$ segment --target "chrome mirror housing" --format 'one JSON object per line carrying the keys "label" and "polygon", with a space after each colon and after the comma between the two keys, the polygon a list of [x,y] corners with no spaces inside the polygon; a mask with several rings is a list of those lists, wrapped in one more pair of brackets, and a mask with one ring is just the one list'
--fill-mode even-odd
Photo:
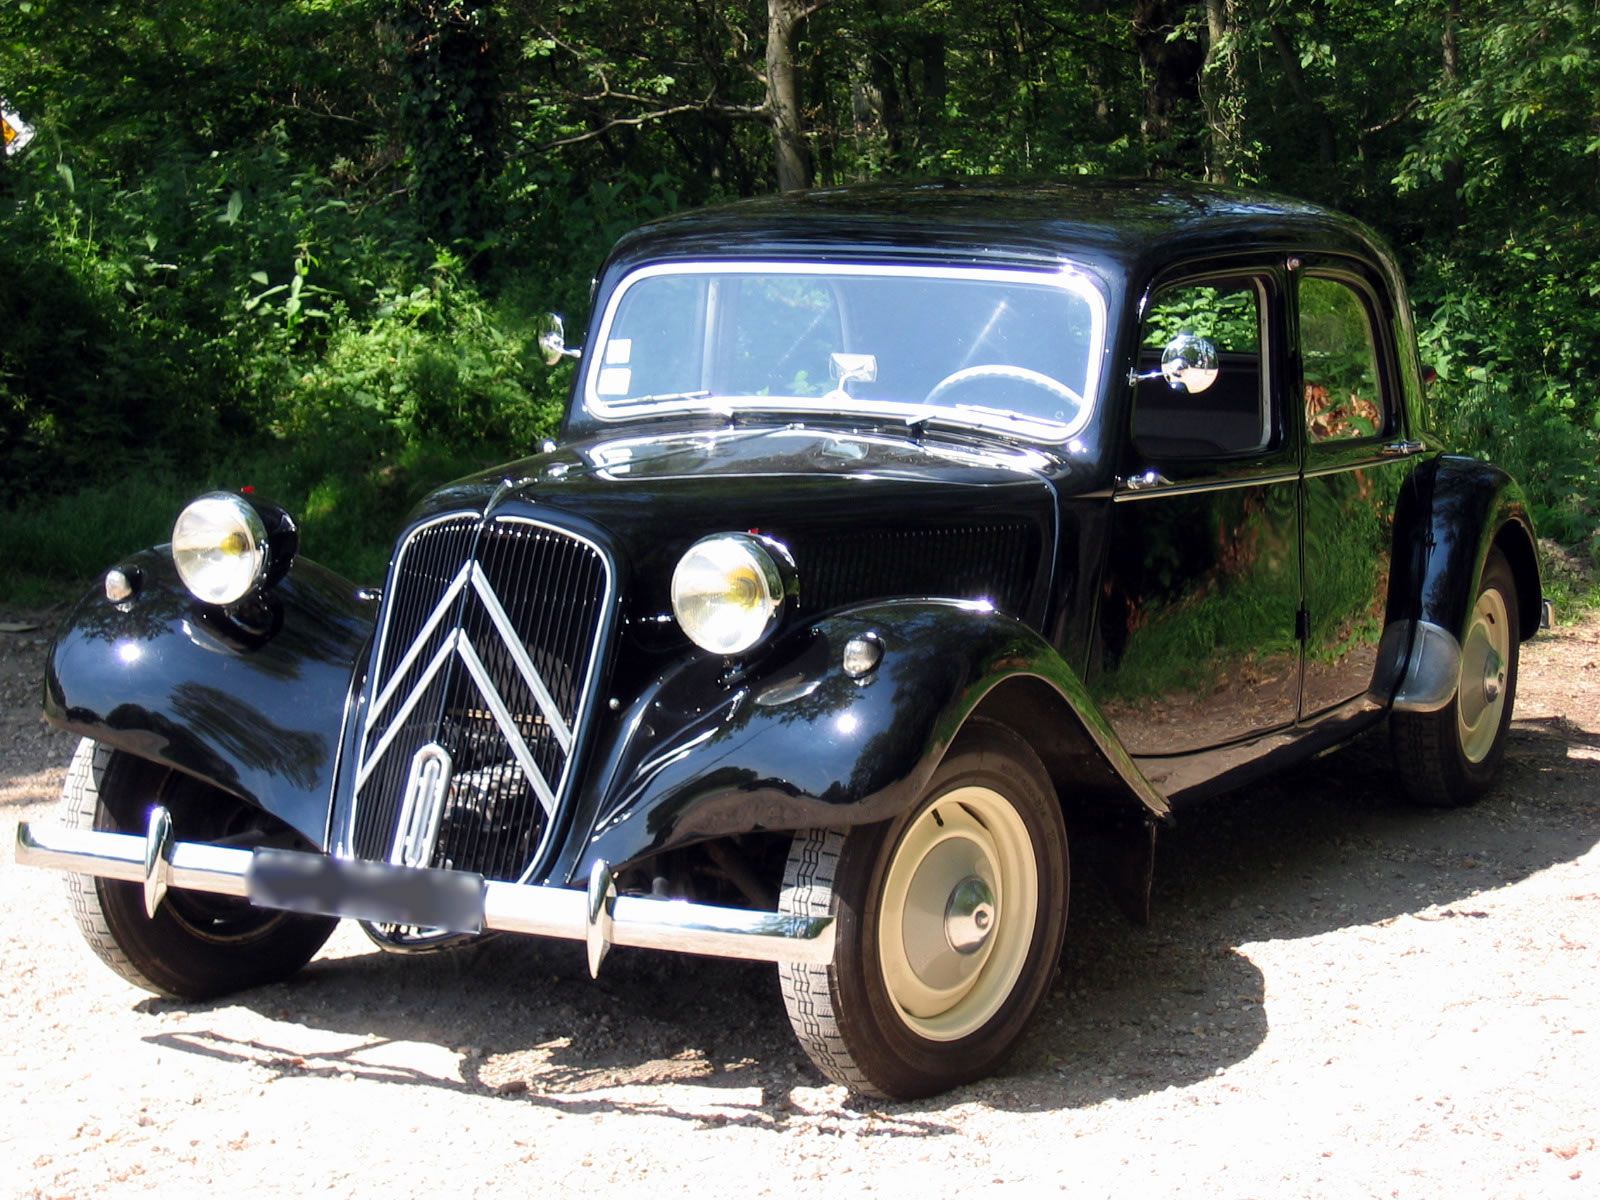
{"label": "chrome mirror housing", "polygon": [[554,366],[564,358],[577,359],[581,357],[581,348],[568,348],[565,343],[563,318],[557,313],[546,313],[539,319],[537,340],[545,365]]}
{"label": "chrome mirror housing", "polygon": [[1219,374],[1219,361],[1215,346],[1209,339],[1188,333],[1180,333],[1167,344],[1163,351],[1160,368],[1161,374],[1171,387],[1191,393],[1202,393],[1213,385]]}
{"label": "chrome mirror housing", "polygon": [[1219,357],[1214,344],[1207,338],[1185,332],[1177,335],[1164,347],[1159,369],[1142,373],[1132,372],[1129,377],[1130,384],[1163,378],[1171,388],[1193,394],[1204,392],[1214,384],[1220,372]]}

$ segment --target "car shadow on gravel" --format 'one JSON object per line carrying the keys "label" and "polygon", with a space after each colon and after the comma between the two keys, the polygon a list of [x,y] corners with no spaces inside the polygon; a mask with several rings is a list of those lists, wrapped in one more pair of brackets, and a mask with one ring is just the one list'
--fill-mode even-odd
{"label": "car shadow on gravel", "polygon": [[[1583,854],[1600,840],[1600,739],[1558,718],[1517,722],[1499,786],[1478,805],[1450,811],[1419,810],[1402,803],[1384,739],[1372,736],[1273,781],[1185,811],[1160,840],[1151,926],[1136,928],[1119,917],[1098,887],[1079,872],[1061,977],[1044,1011],[1000,1075],[916,1105],[849,1102],[846,1109],[879,1114],[869,1132],[916,1136],[946,1132],[937,1111],[967,1101],[1009,1110],[1063,1110],[1194,1084],[1250,1057],[1268,1033],[1264,977],[1240,947],[1388,921],[1402,915],[1475,916],[1452,906]],[[266,1016],[349,1038],[339,1049],[309,1052],[288,1032],[283,1046],[238,1042],[203,1026],[150,1038],[174,1049],[255,1064],[280,1074],[347,1075],[496,1096],[578,1112],[613,1111],[676,1115],[695,1123],[779,1128],[798,1116],[790,1091],[822,1084],[791,1038],[772,967],[619,948],[591,983],[578,944],[499,937],[456,952],[419,958],[372,954],[317,961],[292,982],[231,999]],[[393,1046],[412,1043],[449,1048],[449,1069],[422,1069],[394,1062]],[[146,1009],[202,1017],[214,1007],[149,1000]],[[664,1100],[636,1100],[625,1090],[638,1084],[667,1089]],[[709,1105],[702,1090],[673,1103],[674,1086],[728,1090]]]}
{"label": "car shadow on gravel", "polygon": [[[145,999],[142,1011],[196,1017],[240,1004],[277,1021],[343,1037],[335,1048],[286,1028],[280,1041],[237,1038],[201,1021],[145,1039],[163,1047],[264,1069],[273,1077],[349,1077],[534,1103],[568,1114],[624,1113],[673,1117],[695,1125],[780,1128],[807,1115],[791,1103],[791,1088],[822,1085],[790,1035],[773,969],[765,964],[700,959],[621,948],[611,951],[598,980],[590,981],[581,945],[504,937],[438,955],[400,957],[379,953],[316,961],[292,981],[208,1005]],[[951,1126],[909,1112],[876,1120],[862,1135],[930,1136],[952,1132]],[[672,1089],[693,1087],[694,1094],[675,1104]],[[416,1054],[417,1044],[448,1053]]]}

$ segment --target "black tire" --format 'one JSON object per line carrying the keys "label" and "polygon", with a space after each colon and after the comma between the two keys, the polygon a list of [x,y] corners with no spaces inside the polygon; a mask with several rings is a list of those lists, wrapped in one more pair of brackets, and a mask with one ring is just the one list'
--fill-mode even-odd
{"label": "black tire", "polygon": [[[67,877],[74,916],[87,944],[105,964],[131,984],[163,996],[182,999],[206,999],[283,980],[301,969],[325,943],[338,921],[259,909],[242,899],[171,889],[153,919],[147,916],[140,884],[75,874]],[[170,810],[176,840],[214,840],[239,831],[235,827],[250,811],[236,800],[177,772],[84,739],[74,754],[63,791],[62,820],[68,827],[143,834],[151,806],[162,803]]]}
{"label": "black tire", "polygon": [[[896,820],[848,830],[813,829],[796,834],[789,855],[780,907],[784,913],[834,916],[838,933],[834,963],[825,967],[786,964],[779,970],[784,1000],[795,1033],[815,1065],[831,1079],[865,1095],[906,1099],[934,1094],[993,1072],[1045,999],[1059,961],[1067,914],[1069,871],[1066,831],[1056,793],[1038,758],[1023,740],[1009,729],[978,719],[965,729],[910,812]],[[958,952],[951,924],[953,893],[942,920],[928,924],[928,907],[884,897],[935,872],[940,845],[958,844],[953,853],[964,853],[966,828],[993,835],[993,846],[1013,849],[990,857],[1018,864],[1028,854],[1036,882],[1031,903],[1019,898],[1008,912],[1003,887],[981,925],[960,924],[961,936],[984,938],[981,948]],[[924,961],[974,972],[967,990],[945,1011],[911,1014],[896,997],[890,962],[897,949],[879,935],[885,912],[900,913],[901,953],[914,946],[930,955]],[[925,981],[901,968],[901,990],[915,992]],[[1027,897],[1026,880],[1010,888],[1014,896]],[[927,851],[924,829],[937,839]]]}
{"label": "black tire", "polygon": [[[1510,566],[1498,547],[1490,550],[1481,574],[1462,647],[1462,665],[1455,696],[1446,707],[1431,713],[1395,712],[1391,719],[1391,739],[1398,771],[1412,801],[1434,807],[1457,807],[1476,801],[1492,783],[1504,757],[1508,728],[1512,720],[1518,673],[1520,628],[1517,590]],[[1484,660],[1476,636],[1500,639],[1499,665]],[[1496,701],[1486,699],[1491,686],[1500,699],[1497,719],[1493,711]]]}

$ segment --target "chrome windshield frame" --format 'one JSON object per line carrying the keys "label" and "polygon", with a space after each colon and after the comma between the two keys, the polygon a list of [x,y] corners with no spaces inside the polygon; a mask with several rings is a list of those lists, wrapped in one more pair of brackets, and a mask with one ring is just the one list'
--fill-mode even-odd
{"label": "chrome windshield frame", "polygon": [[[1109,318],[1108,295],[1085,268],[1064,260],[1051,267],[983,267],[954,264],[933,266],[867,262],[825,263],[743,259],[739,260],[690,260],[644,265],[629,272],[611,292],[590,344],[597,351],[582,362],[579,394],[586,413],[603,422],[612,423],[673,414],[760,411],[790,414],[851,414],[911,422],[932,421],[1054,445],[1069,442],[1087,425],[1097,409]],[[836,397],[762,396],[677,396],[645,401],[609,401],[598,394],[598,379],[603,357],[598,348],[606,346],[623,297],[639,281],[666,276],[771,274],[800,276],[913,277],[1054,287],[1083,299],[1091,312],[1082,407],[1069,423],[1019,415],[910,401],[859,400],[841,401]]]}

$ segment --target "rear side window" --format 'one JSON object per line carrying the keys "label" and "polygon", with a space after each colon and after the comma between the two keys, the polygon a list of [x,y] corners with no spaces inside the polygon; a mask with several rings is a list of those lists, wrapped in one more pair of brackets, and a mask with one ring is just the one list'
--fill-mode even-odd
{"label": "rear side window", "polygon": [[1307,430],[1312,443],[1358,439],[1382,434],[1387,416],[1380,384],[1377,350],[1369,308],[1360,291],[1339,278],[1310,276],[1301,279],[1299,290],[1299,332]]}

